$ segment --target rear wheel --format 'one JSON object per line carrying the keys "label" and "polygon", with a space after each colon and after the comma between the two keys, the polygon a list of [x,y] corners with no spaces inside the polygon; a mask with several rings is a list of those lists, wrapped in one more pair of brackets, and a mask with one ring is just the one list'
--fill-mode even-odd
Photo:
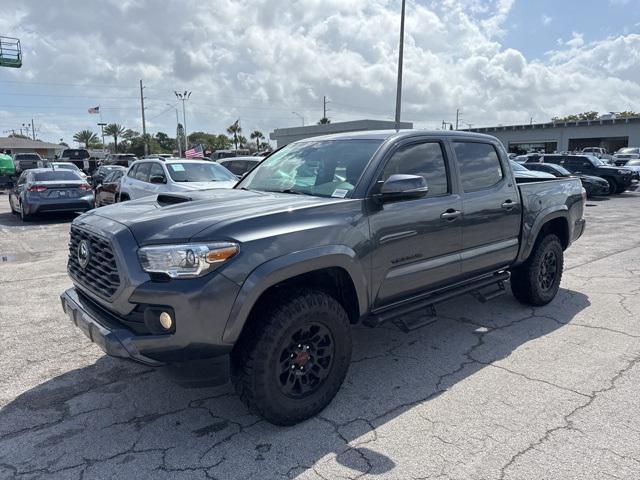
{"label": "rear wheel", "polygon": [[563,271],[563,249],[559,238],[553,234],[549,234],[538,240],[529,258],[524,264],[512,269],[511,284],[512,291],[517,300],[527,305],[538,306],[546,305],[554,299],[559,289]]}
{"label": "rear wheel", "polygon": [[274,302],[259,313],[261,317],[250,323],[231,354],[231,378],[238,394],[251,410],[277,425],[292,425],[316,415],[331,402],[344,380],[350,364],[352,343],[349,319],[345,310],[334,298],[323,292],[312,290],[300,290],[281,301]]}
{"label": "rear wheel", "polygon": [[23,222],[27,222],[30,221],[31,217],[31,215],[25,213],[25,209],[23,203],[21,202],[19,203],[20,207],[20,215],[21,219]]}

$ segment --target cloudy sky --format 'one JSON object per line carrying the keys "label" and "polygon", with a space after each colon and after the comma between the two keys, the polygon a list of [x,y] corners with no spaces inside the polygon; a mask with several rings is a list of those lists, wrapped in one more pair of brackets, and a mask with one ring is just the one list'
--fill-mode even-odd
{"label": "cloudy sky", "polygon": [[[329,116],[333,122],[364,118],[393,119],[394,111],[400,0],[55,0],[2,0],[0,34],[22,39],[24,62],[23,69],[0,69],[0,135],[34,119],[39,138],[51,141],[70,140],[74,132],[88,127],[97,131],[98,116],[88,114],[86,109],[100,104],[105,122],[116,122],[141,131],[138,81],[144,79],[148,131],[175,132],[175,90],[193,92],[187,107],[187,129],[221,132],[239,117],[244,131],[267,131],[302,123],[296,112],[314,124],[322,115],[322,96],[329,98]],[[477,126],[545,121],[555,116],[590,110],[605,112],[633,109],[640,112],[640,0],[407,0],[403,120],[413,121],[417,127],[437,128],[443,120],[454,121],[456,108],[461,108],[461,123]]]}

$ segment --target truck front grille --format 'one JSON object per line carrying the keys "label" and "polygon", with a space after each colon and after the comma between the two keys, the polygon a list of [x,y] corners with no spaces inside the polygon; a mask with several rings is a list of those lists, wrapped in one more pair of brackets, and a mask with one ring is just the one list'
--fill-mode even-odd
{"label": "truck front grille", "polygon": [[[72,226],[70,235],[68,269],[72,278],[94,293],[106,299],[111,298],[116,292],[120,286],[120,279],[114,254],[109,241],[99,236],[82,229]],[[80,243],[84,240],[88,243],[89,253],[89,260],[85,267],[81,266],[78,253]]]}

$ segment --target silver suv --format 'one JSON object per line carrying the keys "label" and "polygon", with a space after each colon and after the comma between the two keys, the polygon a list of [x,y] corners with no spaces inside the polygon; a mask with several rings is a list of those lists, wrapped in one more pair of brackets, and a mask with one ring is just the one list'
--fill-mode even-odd
{"label": "silver suv", "polygon": [[238,182],[237,177],[221,165],[212,162],[172,158],[163,160],[157,159],[145,159],[137,161],[129,168],[127,175],[122,178],[120,189],[119,201],[132,200],[152,195],[164,193],[172,193],[219,188],[232,188]]}

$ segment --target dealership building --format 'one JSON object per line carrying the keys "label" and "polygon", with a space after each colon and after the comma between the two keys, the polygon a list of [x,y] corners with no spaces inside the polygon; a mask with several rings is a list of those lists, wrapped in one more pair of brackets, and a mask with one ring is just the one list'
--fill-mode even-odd
{"label": "dealership building", "polygon": [[612,114],[595,120],[586,120],[566,122],[562,121],[545,123],[475,128],[470,131],[491,135],[500,139],[509,152],[518,153],[525,153],[529,151],[543,151],[547,153],[582,150],[587,147],[601,147],[612,153],[623,147],[640,147],[640,116],[625,118],[615,118]]}

